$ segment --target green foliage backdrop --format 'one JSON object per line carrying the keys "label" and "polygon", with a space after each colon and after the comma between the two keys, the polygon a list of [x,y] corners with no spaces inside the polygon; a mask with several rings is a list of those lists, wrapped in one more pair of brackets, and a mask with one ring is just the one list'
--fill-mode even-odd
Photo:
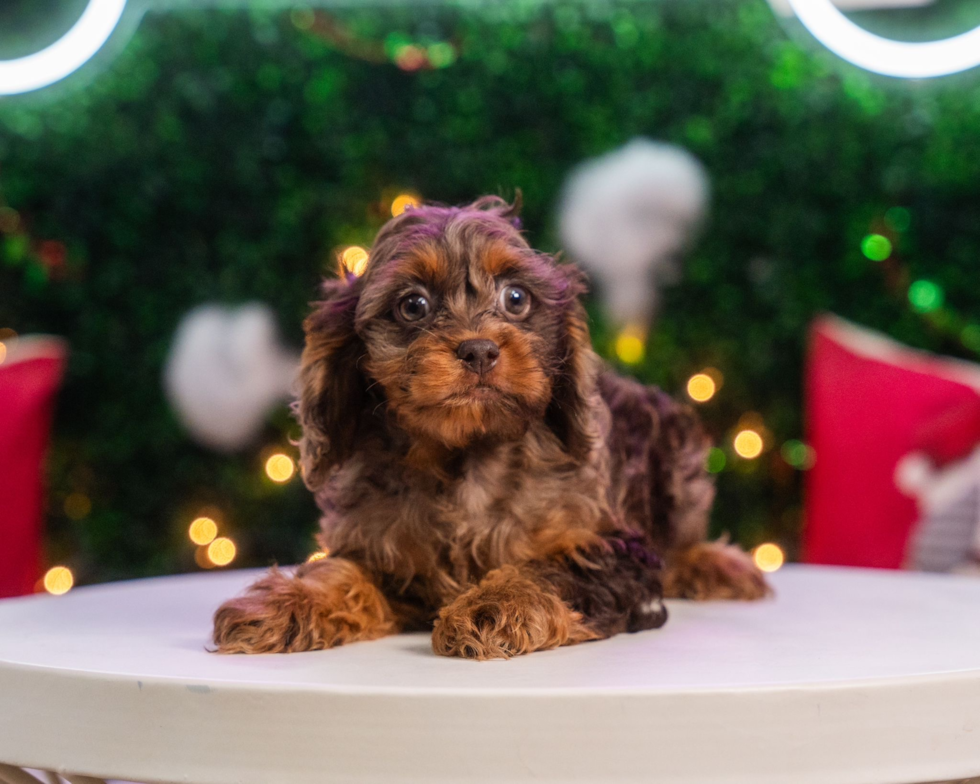
{"label": "green foliage backdrop", "polygon": [[[975,357],[980,300],[976,269],[980,248],[980,84],[969,74],[921,84],[886,80],[844,65],[781,25],[763,1],[561,4],[502,0],[486,5],[340,12],[192,11],[148,14],[121,52],[38,94],[0,100],[0,328],[63,334],[73,350],[59,401],[48,510],[49,560],[71,565],[82,582],[195,569],[186,525],[205,504],[222,510],[222,529],[239,544],[238,566],[294,561],[311,551],[316,509],[299,481],[276,486],[261,474],[263,448],[286,444],[293,427],[283,408],[254,449],[229,458],[204,451],[188,441],[164,401],[159,374],[180,315],[203,301],[265,300],[277,310],[283,332],[294,343],[319,276],[334,269],[337,246],[369,241],[385,215],[384,195],[406,188],[447,203],[521,187],[526,198],[526,224],[536,245],[555,249],[554,207],[564,176],[572,165],[643,134],[685,145],[706,164],[713,181],[713,215],[687,262],[684,281],[671,288],[638,375],[679,394],[688,375],[710,365],[724,372],[724,388],[701,412],[728,451],[733,427],[746,412],[757,412],[773,435],[771,449],[758,461],[731,460],[719,477],[722,496],[714,524],[750,545],[772,538],[793,549],[801,523],[801,474],[780,458],[779,444],[801,435],[801,372],[808,321],[829,309],[919,346]],[[916,277],[941,284],[947,305],[926,315],[911,309],[905,291]],[[876,265],[860,253],[863,236],[882,231],[896,243],[892,259]],[[438,54],[438,67],[406,72],[394,64],[410,42]],[[910,227],[883,218],[895,205],[909,209]],[[607,354],[611,340],[596,309],[596,342]]]}

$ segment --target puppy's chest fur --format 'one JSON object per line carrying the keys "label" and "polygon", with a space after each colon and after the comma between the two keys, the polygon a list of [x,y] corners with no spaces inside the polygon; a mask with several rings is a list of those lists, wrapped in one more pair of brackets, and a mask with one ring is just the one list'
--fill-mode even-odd
{"label": "puppy's chest fur", "polygon": [[364,451],[336,474],[318,499],[324,512],[322,543],[337,555],[353,558],[369,567],[394,593],[436,609],[493,568],[586,549],[614,525],[606,500],[608,479],[601,460],[584,465],[571,463],[549,433],[532,428],[518,443],[479,446],[454,456],[438,471],[419,470],[381,447],[381,443]]}

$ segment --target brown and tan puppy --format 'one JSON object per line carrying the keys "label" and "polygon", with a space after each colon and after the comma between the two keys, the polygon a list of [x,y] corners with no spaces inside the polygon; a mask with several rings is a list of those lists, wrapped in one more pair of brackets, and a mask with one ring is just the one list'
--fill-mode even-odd
{"label": "brown and tan puppy", "polygon": [[321,541],[331,557],[303,565],[291,574],[274,569],[215,613],[214,641],[219,651],[253,653],[314,650],[409,630],[432,629],[435,653],[481,659],[504,657],[660,626],[666,619],[661,597],[755,599],[768,593],[762,576],[742,550],[705,541],[714,488],[704,466],[708,444],[692,411],[656,389],[617,376],[603,367],[591,346],[578,271],[530,248],[517,226],[516,208],[490,196],[462,208],[427,206],[407,211],[380,230],[364,276],[326,282],[323,299],[307,321],[298,413],[304,431],[300,445],[304,477],[323,511]]}

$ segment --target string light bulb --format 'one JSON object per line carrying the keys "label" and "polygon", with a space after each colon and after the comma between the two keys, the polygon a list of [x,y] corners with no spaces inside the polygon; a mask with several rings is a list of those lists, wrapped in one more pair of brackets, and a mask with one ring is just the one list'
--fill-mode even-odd
{"label": "string light bulb", "polygon": [[218,527],[216,523],[212,518],[205,516],[201,516],[192,521],[188,530],[188,534],[191,541],[195,544],[201,546],[207,545],[214,541],[218,531]]}
{"label": "string light bulb", "polygon": [[[0,207],[0,232],[5,233],[15,233],[20,227],[21,222],[19,213],[11,207],[8,206],[4,207]],[[6,330],[0,330],[1,334]]]}
{"label": "string light bulb", "polygon": [[628,365],[635,365],[641,363],[645,354],[645,330],[635,325],[627,325],[617,336],[614,347],[615,353],[621,362]]}
{"label": "string light bulb", "polygon": [[73,574],[70,569],[64,566],[56,566],[49,569],[45,574],[43,580],[44,589],[49,593],[53,595],[62,595],[71,590],[74,584],[74,579]]}
{"label": "string light bulb", "polygon": [[724,470],[727,463],[727,459],[723,450],[717,447],[712,447],[708,453],[706,461],[706,468],[708,472],[714,474],[719,473]]}
{"label": "string light bulb", "polygon": [[237,549],[233,541],[226,537],[220,537],[215,539],[208,545],[207,554],[210,561],[217,566],[225,566],[231,563],[234,559],[237,553]]}
{"label": "string light bulb", "polygon": [[884,216],[886,224],[894,231],[901,233],[907,231],[911,225],[911,212],[906,208],[897,206],[888,209]]}
{"label": "string light bulb", "polygon": [[350,273],[358,277],[364,274],[368,265],[369,257],[368,251],[362,246],[353,245],[346,248],[341,252],[340,257],[342,272]]}
{"label": "string light bulb", "polygon": [[937,284],[928,280],[916,280],[910,286],[908,292],[908,298],[914,309],[921,313],[930,313],[941,307],[944,301],[944,290]]}
{"label": "string light bulb", "polygon": [[782,549],[777,545],[773,543],[764,543],[753,550],[753,561],[760,570],[770,573],[778,570],[785,564],[785,555]]}
{"label": "string light bulb", "polygon": [[425,50],[415,45],[409,44],[400,47],[394,57],[395,64],[404,71],[414,71],[418,70],[426,65],[428,60]]}
{"label": "string light bulb", "polygon": [[694,401],[698,403],[706,402],[713,398],[717,390],[716,382],[708,375],[704,373],[699,373],[694,375],[688,380],[686,388],[688,396]]}
{"label": "string light bulb", "polygon": [[291,457],[281,453],[276,453],[269,457],[265,464],[265,470],[268,477],[273,481],[277,483],[284,483],[290,480],[295,472],[295,463]]}
{"label": "string light bulb", "polygon": [[975,352],[980,353],[980,325],[974,324],[970,324],[963,328],[959,335],[961,343],[967,348]]}
{"label": "string light bulb", "polygon": [[73,520],[78,521],[83,519],[88,516],[91,511],[92,504],[88,496],[83,493],[77,492],[73,492],[67,496],[64,502],[63,507],[66,516]]}
{"label": "string light bulb", "polygon": [[790,439],[785,442],[781,449],[781,454],[784,460],[790,465],[801,470],[807,470],[812,467],[815,461],[815,453],[812,447],[797,439]]}
{"label": "string light bulb", "polygon": [[764,445],[763,440],[760,434],[754,430],[746,429],[737,433],[733,441],[733,445],[736,452],[740,457],[747,459],[755,459],[762,453]]}
{"label": "string light bulb", "polygon": [[891,241],[885,236],[878,234],[870,234],[863,239],[861,245],[862,252],[868,259],[878,262],[887,260],[892,255],[893,247]]}
{"label": "string light bulb", "polygon": [[402,214],[408,209],[417,207],[421,204],[421,200],[417,195],[409,193],[402,193],[395,197],[391,206],[391,213],[394,218]]}
{"label": "string light bulb", "polygon": [[210,569],[214,568],[214,564],[211,561],[208,555],[208,550],[207,546],[200,546],[195,549],[195,562],[201,569]]}

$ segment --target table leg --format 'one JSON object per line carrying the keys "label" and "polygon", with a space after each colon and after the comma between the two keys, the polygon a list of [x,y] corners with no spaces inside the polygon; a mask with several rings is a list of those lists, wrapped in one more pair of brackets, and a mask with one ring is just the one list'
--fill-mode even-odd
{"label": "table leg", "polygon": [[[43,784],[39,779],[20,768],[0,763],[0,784]],[[69,784],[106,784],[105,780],[86,776],[65,774],[61,777]],[[59,780],[55,774],[48,774],[55,781]]]}
{"label": "table leg", "polygon": [[941,782],[935,782],[932,784],[980,784],[980,776],[975,778],[964,779]]}
{"label": "table leg", "polygon": [[40,782],[33,776],[20,768],[7,765],[0,763],[0,784],[40,784]]}

